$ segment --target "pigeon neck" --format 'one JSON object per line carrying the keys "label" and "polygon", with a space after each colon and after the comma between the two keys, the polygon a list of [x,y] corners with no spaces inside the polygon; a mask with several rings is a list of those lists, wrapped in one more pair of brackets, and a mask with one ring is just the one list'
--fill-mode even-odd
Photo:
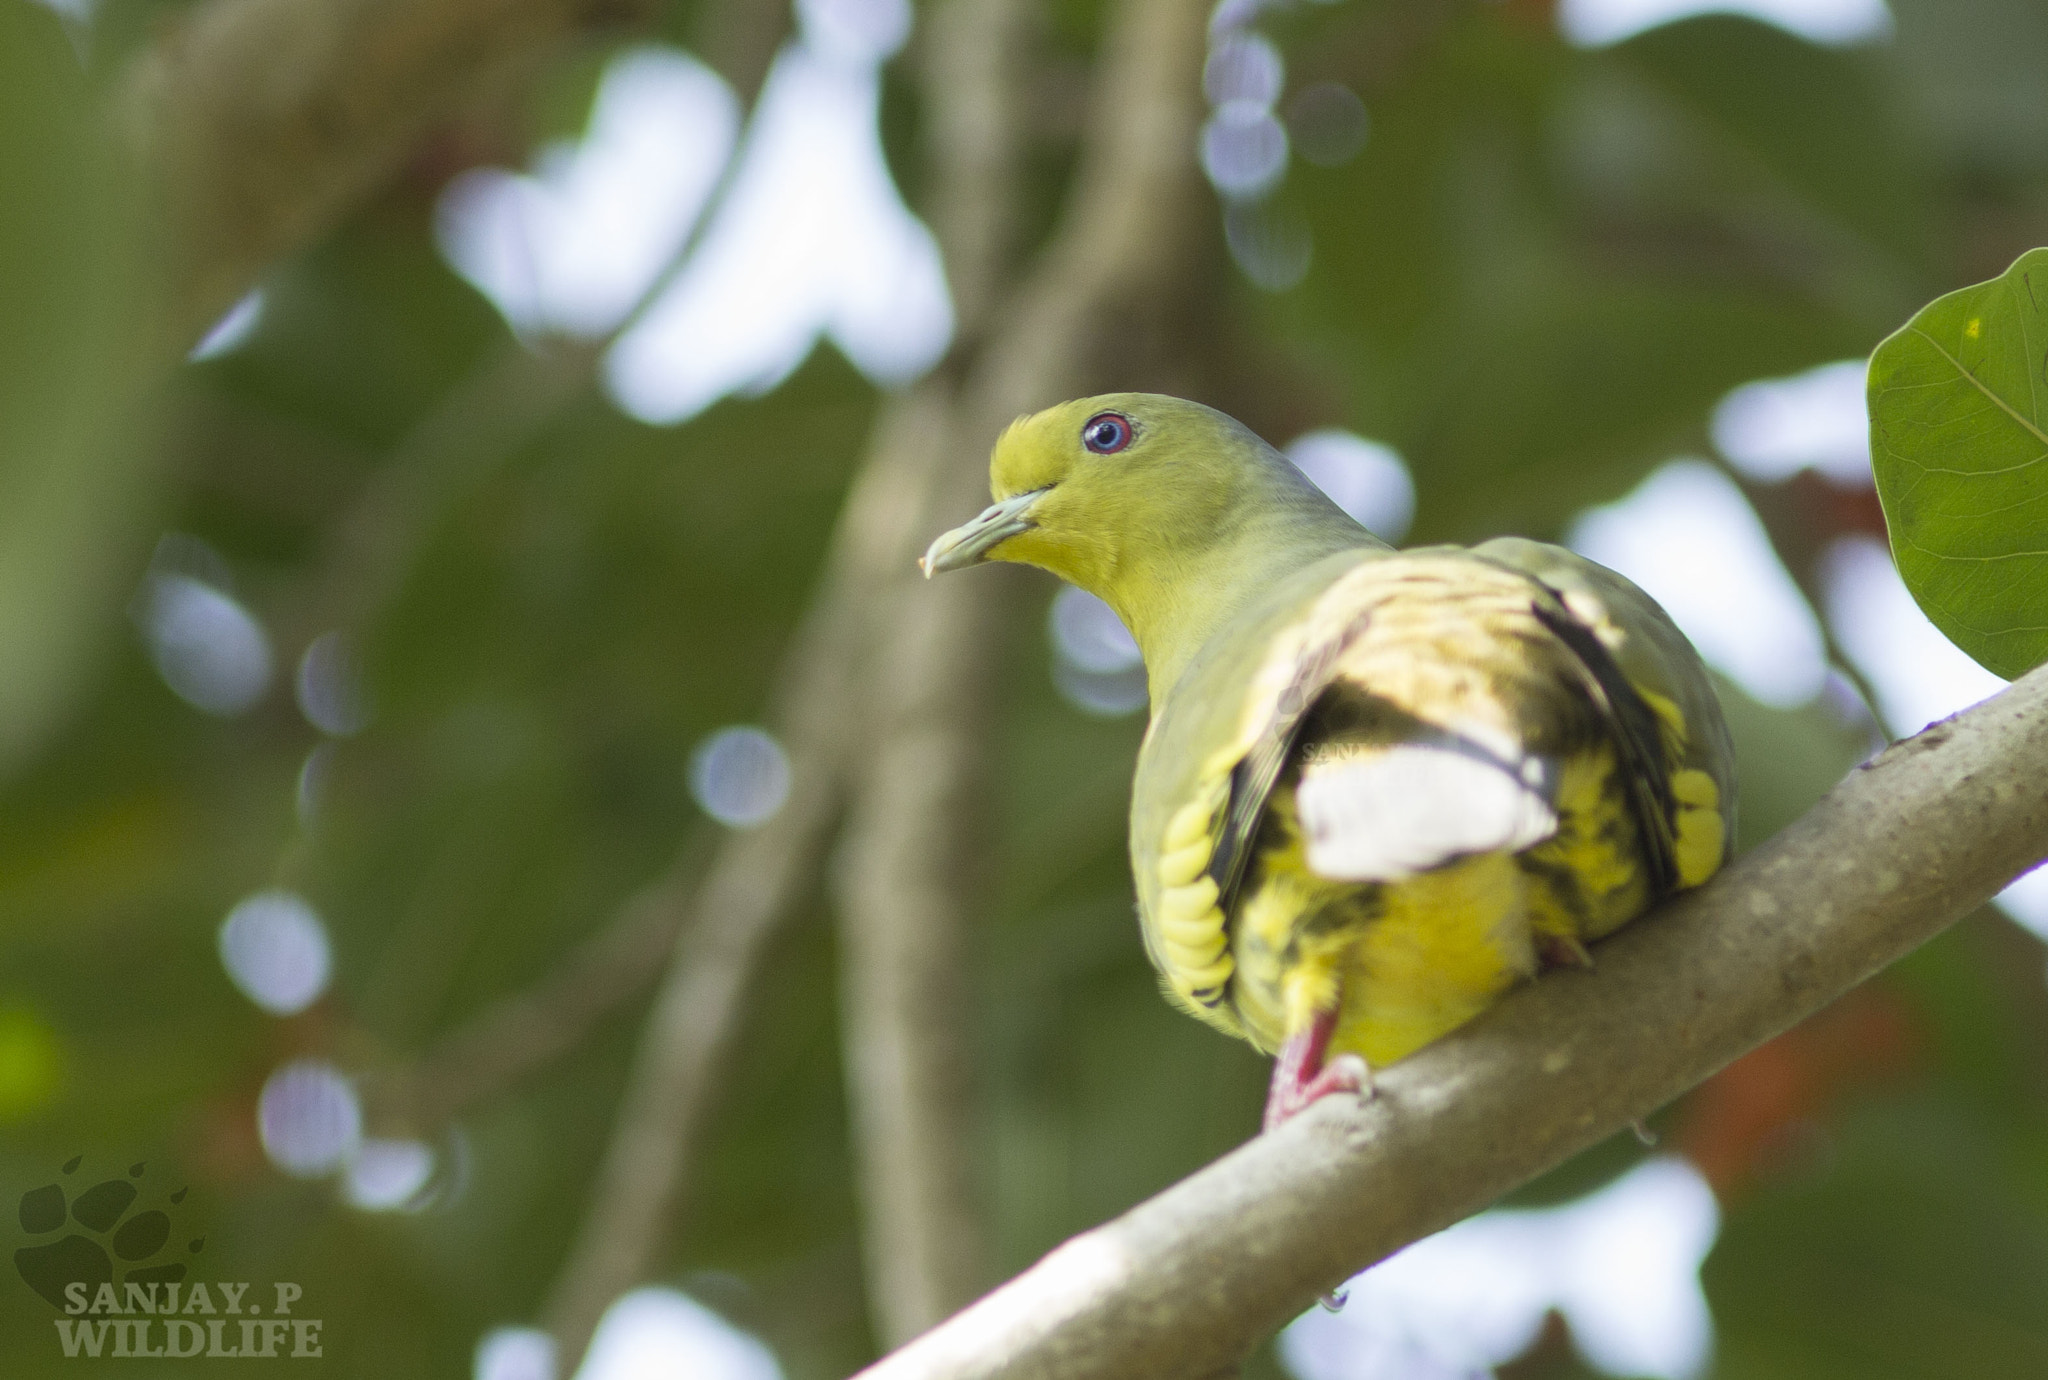
{"label": "pigeon neck", "polygon": [[1339,551],[1378,544],[1370,534],[1332,507],[1328,513],[1337,521],[1302,521],[1302,513],[1280,513],[1242,526],[1228,538],[1177,558],[1146,563],[1146,569],[1129,571],[1108,599],[1137,640],[1147,669],[1148,691],[1155,712],[1201,648],[1249,603],[1297,571]]}

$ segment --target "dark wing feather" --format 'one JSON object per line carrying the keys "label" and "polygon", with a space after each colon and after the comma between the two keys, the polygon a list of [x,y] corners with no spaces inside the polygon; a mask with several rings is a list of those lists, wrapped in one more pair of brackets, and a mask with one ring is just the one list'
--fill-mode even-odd
{"label": "dark wing feather", "polygon": [[1308,715],[1330,684],[1341,656],[1369,624],[1370,614],[1363,611],[1333,634],[1303,649],[1292,678],[1276,703],[1274,714],[1252,747],[1233,769],[1222,832],[1206,870],[1218,887],[1218,906],[1226,916],[1231,913],[1252,854],[1252,844],[1269,797],[1287,765]]}
{"label": "dark wing feather", "polygon": [[1658,716],[1637,691],[1595,632],[1571,613],[1557,593],[1544,586],[1549,598],[1534,601],[1534,615],[1573,655],[1583,673],[1583,683],[1592,701],[1613,728],[1621,773],[1649,865],[1654,898],[1661,898],[1676,888],[1678,877],[1672,823],[1676,810]]}

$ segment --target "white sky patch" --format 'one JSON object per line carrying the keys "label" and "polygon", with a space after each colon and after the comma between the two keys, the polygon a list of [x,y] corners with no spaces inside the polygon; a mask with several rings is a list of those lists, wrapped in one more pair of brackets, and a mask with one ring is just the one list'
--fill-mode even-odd
{"label": "white sky patch", "polygon": [[1758,518],[1734,483],[1711,465],[1699,460],[1678,460],[1663,466],[1620,502],[1588,510],[1574,523],[1567,541],[1574,550],[1631,578],[1661,604],[1707,660],[1763,703],[1788,708],[1810,701],[1824,686],[1826,668],[1822,634],[1812,611],[1777,556]]}
{"label": "white sky patch", "polygon": [[1847,538],[1834,545],[1823,558],[1822,577],[1830,624],[1843,650],[1872,684],[1881,716],[1892,733],[1903,737],[1993,694],[2007,683],[1970,659],[1929,621],[1910,595],[1882,544],[1871,538]]}
{"label": "white sky patch", "polygon": [[[1914,602],[1883,545],[1872,538],[1848,538],[1837,543],[1824,556],[1823,577],[1829,620],[1839,644],[1872,685],[1881,715],[1893,735],[1905,736],[1996,693],[2008,683],[1975,662],[1936,628]],[[2048,869],[2038,869],[2021,877],[1995,899],[2006,914],[2048,941]]]}
{"label": "white sky patch", "polygon": [[650,289],[681,248],[732,151],[738,121],[737,102],[723,80],[696,59],[671,47],[635,47],[611,62],[602,78],[582,141],[555,141],[540,151],[529,176],[498,169],[472,169],[449,184],[437,209],[437,234],[444,254],[457,271],[493,301],[516,331],[526,334],[553,332],[594,338],[614,328]]}
{"label": "white sky patch", "polygon": [[1579,46],[1594,47],[1617,43],[1646,30],[1679,19],[1706,13],[1739,13],[1778,26],[1808,40],[1825,45],[1842,46],[1888,38],[1893,33],[1893,19],[1885,0],[1561,0],[1558,11],[1559,27],[1569,41]]}
{"label": "white sky patch", "polygon": [[1742,473],[1760,482],[1782,482],[1808,467],[1843,485],[1870,485],[1872,468],[1866,395],[1867,360],[1848,360],[1822,366],[1791,377],[1758,381],[1735,389],[1717,406],[1712,419],[1712,436],[1717,447]]}
{"label": "white sky patch", "polygon": [[878,129],[879,65],[908,37],[909,11],[905,0],[805,0],[798,5],[802,34],[776,58],[746,135],[732,182],[700,244],[678,278],[608,354],[604,373],[612,397],[626,412],[649,423],[678,423],[730,392],[764,393],[794,370],[824,334],[869,378],[884,383],[907,381],[935,363],[952,338],[952,308],[936,241],[903,203],[885,162]]}
{"label": "white sky patch", "polygon": [[1545,1210],[1491,1210],[1414,1245],[1352,1280],[1343,1311],[1310,1310],[1289,1327],[1279,1342],[1283,1363],[1300,1380],[1474,1380],[1526,1350],[1552,1308],[1562,1313],[1580,1350],[1593,1367],[1609,1375],[1687,1380],[1702,1373],[1712,1353],[1713,1323],[1697,1274],[1719,1231],[1719,1210],[1709,1186],[1682,1158],[1654,1158],[1584,1199]]}
{"label": "white sky patch", "polygon": [[2012,918],[2044,941],[2048,941],[2048,865],[2025,873],[1996,898],[1996,903]]}
{"label": "white sky patch", "polygon": [[599,1324],[575,1380],[756,1380],[783,1380],[783,1372],[772,1353],[760,1341],[678,1291],[654,1286],[631,1291],[612,1304]]}
{"label": "white sky patch", "polygon": [[1285,455],[1345,512],[1387,542],[1397,545],[1409,530],[1415,510],[1415,492],[1409,469],[1396,450],[1343,429],[1333,428],[1308,432],[1287,445]]}
{"label": "white sky patch", "polygon": [[[1843,651],[1862,672],[1880,701],[1876,708],[1892,733],[1904,736],[1995,693],[2006,683],[1968,657],[1929,621],[1908,592],[1884,546],[1873,538],[1842,540],[1826,554],[1823,571],[1828,623]],[[1716,409],[1711,425],[1716,446],[1737,468],[1760,482],[1782,482],[1808,467],[1843,485],[1872,483],[1866,391],[1867,360],[1844,360],[1784,378],[1764,380],[1734,389]],[[1996,899],[2006,914],[2048,941],[2048,867],[2020,877]]]}

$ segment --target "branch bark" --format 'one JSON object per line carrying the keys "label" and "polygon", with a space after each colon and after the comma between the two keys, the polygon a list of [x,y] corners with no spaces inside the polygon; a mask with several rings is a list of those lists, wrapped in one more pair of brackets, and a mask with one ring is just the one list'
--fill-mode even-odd
{"label": "branch bark", "polygon": [[1895,746],[1847,778],[1808,814],[1720,876],[1599,946],[1597,971],[1556,973],[1512,995],[1470,1026],[1379,1074],[1372,1100],[1332,1097],[1120,1217],[1061,1246],[1029,1271],[862,1374],[865,1380],[1135,1380],[1205,1374],[1229,1365],[1339,1281],[1424,1235],[1445,1227],[1656,1108],[1909,952],[2048,855],[2048,668],[2039,669],[1983,704]]}
{"label": "branch bark", "polygon": [[[970,820],[985,793],[979,745],[986,739],[987,682],[1002,640],[1001,592],[993,582],[921,582],[911,564],[919,539],[983,503],[988,445],[1011,417],[1058,400],[1091,376],[1118,302],[1147,294],[1175,261],[1176,221],[1194,188],[1193,161],[1207,7],[1192,0],[1125,0],[1098,58],[1094,126],[1056,238],[962,383],[939,433],[944,462],[893,565],[887,618],[867,675],[869,714],[881,735],[861,766],[837,871],[845,1052],[864,1212],[863,1233],[871,1312],[879,1336],[893,1345],[925,1330],[973,1295],[982,1273],[980,1232],[970,1169],[972,1132],[963,921],[970,908]],[[1009,227],[1004,209],[1015,178],[1016,83],[993,81],[1018,14],[1014,0],[955,1],[934,62],[952,166],[938,209],[963,307],[990,301]]]}

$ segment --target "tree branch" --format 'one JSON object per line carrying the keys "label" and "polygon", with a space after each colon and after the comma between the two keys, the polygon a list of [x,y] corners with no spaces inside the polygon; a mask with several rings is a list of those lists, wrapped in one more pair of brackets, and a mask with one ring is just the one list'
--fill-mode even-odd
{"label": "tree branch", "polygon": [[[947,885],[906,897],[876,865],[897,855],[900,838],[880,836],[897,820],[876,818],[874,775],[902,762],[887,751],[857,764],[863,781],[837,876],[842,1047],[862,1215],[865,1279],[873,1325],[886,1346],[916,1334],[978,1293],[982,1249],[966,1148],[970,1087],[961,974],[964,962]],[[932,13],[921,70],[930,113],[927,140],[933,167],[932,219],[942,248],[958,322],[954,360],[970,358],[991,324],[994,305],[1010,271],[1021,132],[1016,108],[1023,7],[1019,0],[951,0]],[[898,540],[872,575],[877,596],[900,586],[911,565],[939,477],[957,467],[957,375],[932,382],[919,445],[931,456],[918,490],[902,494]],[[900,619],[876,622],[885,656],[901,641]],[[952,855],[944,839],[920,838],[912,846]],[[876,680],[879,666],[862,665],[866,680]]]}
{"label": "tree branch", "polygon": [[862,1374],[865,1380],[1134,1380],[1206,1374],[1230,1364],[1339,1281],[1424,1235],[1449,1225],[1675,1097],[1746,1051],[1809,1015],[1966,914],[2048,854],[2048,668],[2041,668],[1983,704],[1895,746],[1852,774],[1805,816],[1699,891],[1687,894],[1598,947],[1596,972],[1559,971],[1512,995],[1471,1025],[1379,1074],[1373,1099],[1330,1098],[1115,1220],[1067,1242],[1023,1275]]}
{"label": "tree branch", "polygon": [[695,885],[704,848],[686,845],[670,871],[635,895],[617,914],[531,986],[494,1001],[420,1055],[395,1067],[375,1072],[364,1081],[363,1094],[369,1124],[392,1133],[425,1132],[441,1126],[578,1047],[604,1017],[651,985],[677,946],[677,936],[692,913]]}
{"label": "tree branch", "polygon": [[930,443],[936,385],[928,383],[886,402],[839,523],[818,592],[784,662],[766,720],[786,747],[791,767],[791,796],[773,820],[751,831],[728,833],[690,907],[691,917],[667,969],[634,1058],[616,1127],[592,1191],[592,1203],[545,1311],[560,1351],[560,1374],[572,1373],[604,1309],[651,1270],[675,1210],[713,1081],[739,1031],[746,989],[773,928],[811,868],[835,815],[847,760],[861,730],[854,675],[873,591],[911,531],[904,511],[916,512],[938,452]]}
{"label": "tree branch", "polygon": [[[1203,11],[1197,0],[1138,0],[1126,10],[1167,12],[1172,24],[1142,23],[1119,30],[1112,99],[1092,166],[1129,149],[1128,128],[1174,127],[1167,159],[1154,144],[1131,166],[1132,182],[1103,202],[1121,222],[1131,220],[1125,199],[1148,199],[1161,224],[1150,246],[1098,233],[1099,212],[1072,217],[1092,239],[1121,251],[1113,257],[1055,249],[1007,331],[1063,331],[1045,350],[991,350],[989,359],[1056,361],[1057,371],[1007,365],[991,382],[985,369],[962,390],[945,371],[885,401],[846,507],[810,614],[779,680],[778,709],[767,717],[788,748],[797,785],[782,814],[761,830],[728,838],[670,967],[635,1059],[617,1127],[593,1191],[593,1203],[546,1312],[564,1373],[574,1368],[604,1308],[649,1271],[675,1208],[711,1078],[737,1032],[744,988],[775,916],[761,898],[788,895],[829,823],[846,754],[871,730],[865,719],[876,705],[857,693],[863,649],[904,635],[888,590],[902,588],[932,515],[975,501],[987,443],[1003,421],[1070,385],[1073,356],[1094,344],[1086,304],[1106,300],[1095,284],[1145,282],[1190,179]],[[958,178],[1000,160],[989,144],[960,140]],[[977,634],[971,626],[917,660],[959,656]],[[956,398],[962,391],[980,402],[960,426]],[[1114,178],[1100,168],[1082,173],[1090,189]],[[1163,94],[1180,114],[1163,122],[1155,105]],[[993,226],[978,242],[999,249],[1005,236]],[[962,339],[971,340],[982,323],[963,314]],[[956,612],[979,613],[972,592]]]}
{"label": "tree branch", "polygon": [[[1051,403],[1091,376],[1117,302],[1143,293],[1173,261],[1174,225],[1191,189],[1206,6],[1193,0],[1125,0],[1097,60],[1096,119],[1060,231],[960,389],[943,434],[944,469],[919,505],[916,531],[895,562],[885,630],[868,670],[868,707],[880,738],[861,766],[838,870],[845,1056],[860,1164],[869,1295],[878,1334],[892,1344],[922,1332],[974,1294],[982,1256],[970,1169],[971,1107],[963,950],[970,831],[961,825],[985,794],[980,747],[986,737],[987,677],[1002,641],[1001,592],[993,582],[921,582],[911,563],[919,538],[980,505],[986,492],[986,452],[999,428],[1017,414]],[[985,87],[1016,15],[1012,0],[956,1],[954,16],[937,36],[960,47],[935,56],[955,170],[939,203],[964,304],[988,300],[1009,226],[986,200],[1013,183],[1018,98]]]}

